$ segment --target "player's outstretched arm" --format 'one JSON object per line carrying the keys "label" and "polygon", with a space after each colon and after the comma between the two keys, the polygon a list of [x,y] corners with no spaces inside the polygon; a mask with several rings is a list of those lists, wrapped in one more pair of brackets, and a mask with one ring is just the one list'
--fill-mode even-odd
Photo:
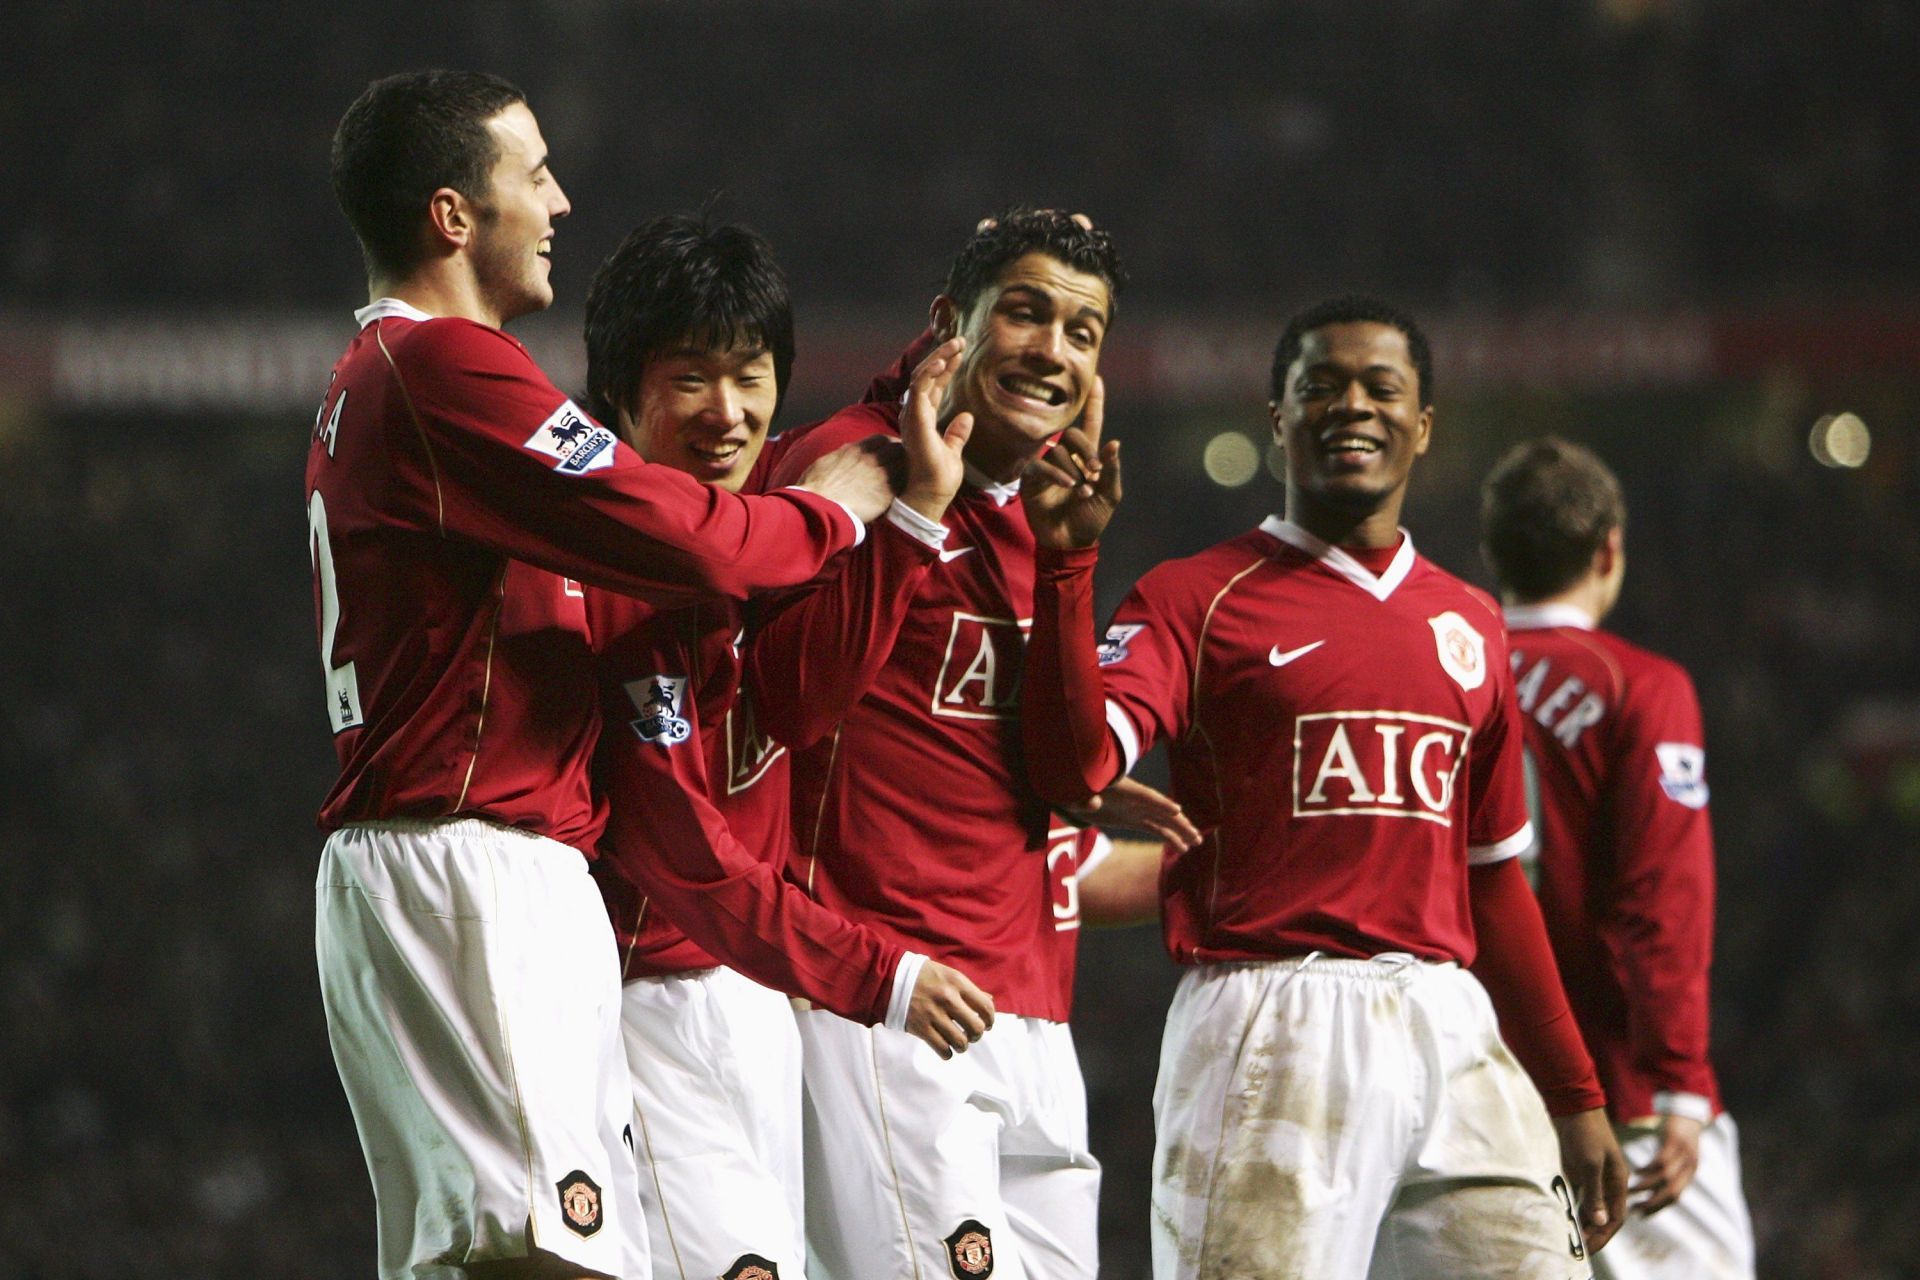
{"label": "player's outstretched arm", "polygon": [[964,1051],[993,1025],[994,1009],[992,998],[958,970],[929,959],[920,970],[906,1018],[906,1030],[928,1044],[943,1060]]}
{"label": "player's outstretched arm", "polygon": [[1628,1177],[1628,1166],[1603,1107],[1552,1118],[1560,1146],[1561,1166],[1575,1197],[1583,1240],[1590,1253],[1604,1248],[1625,1220]]}
{"label": "player's outstretched arm", "polygon": [[791,487],[840,503],[865,524],[880,518],[893,501],[903,480],[896,443],[878,437],[846,444],[814,461]]}
{"label": "player's outstretched arm", "polygon": [[1112,838],[1110,853],[1078,877],[1077,890],[1081,919],[1088,926],[1113,927],[1153,923],[1159,919],[1159,878],[1165,847],[1158,842],[1136,839]]}

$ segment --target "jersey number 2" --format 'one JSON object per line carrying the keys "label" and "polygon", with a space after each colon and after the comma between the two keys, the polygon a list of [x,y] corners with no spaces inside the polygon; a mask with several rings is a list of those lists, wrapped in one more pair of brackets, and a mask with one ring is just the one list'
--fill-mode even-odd
{"label": "jersey number 2", "polygon": [[325,501],[317,488],[311,495],[307,506],[310,549],[320,597],[320,642],[329,717],[334,734],[363,724],[355,664],[350,661],[336,667],[333,655],[340,610],[335,568],[329,537]]}

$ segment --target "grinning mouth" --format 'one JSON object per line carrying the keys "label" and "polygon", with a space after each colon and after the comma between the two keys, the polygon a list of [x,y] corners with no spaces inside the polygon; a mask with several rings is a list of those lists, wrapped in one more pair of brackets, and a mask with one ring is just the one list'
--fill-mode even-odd
{"label": "grinning mouth", "polygon": [[734,441],[722,441],[710,444],[702,444],[690,443],[686,446],[689,452],[706,461],[717,464],[726,464],[732,462],[744,448],[744,442]]}
{"label": "grinning mouth", "polygon": [[1039,401],[1053,407],[1057,407],[1067,402],[1067,393],[1062,389],[1040,380],[1016,374],[1009,374],[998,379],[1001,388],[1016,396]]}
{"label": "grinning mouth", "polygon": [[1371,455],[1379,453],[1382,447],[1381,442],[1357,433],[1347,432],[1338,432],[1323,437],[1320,442],[1322,450],[1328,453],[1352,453],[1364,455]]}

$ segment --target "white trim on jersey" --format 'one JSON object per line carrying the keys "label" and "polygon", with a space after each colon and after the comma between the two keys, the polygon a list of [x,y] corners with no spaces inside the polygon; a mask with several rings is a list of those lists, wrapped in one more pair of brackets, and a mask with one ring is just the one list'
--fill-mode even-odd
{"label": "white trim on jersey", "polygon": [[379,319],[398,318],[416,322],[432,321],[435,317],[402,300],[390,296],[378,299],[366,306],[355,311],[355,320],[361,328]]}
{"label": "white trim on jersey", "polygon": [[1131,771],[1141,755],[1139,736],[1130,720],[1117,703],[1110,699],[1106,703],[1106,721],[1120,748],[1123,760],[1123,774]]}
{"label": "white trim on jersey", "polygon": [[993,501],[997,507],[1005,507],[1019,496],[1021,484],[1019,477],[1004,483],[995,482],[972,463],[963,459],[964,475],[967,484],[981,491]]}
{"label": "white trim on jersey", "polygon": [[1325,542],[1296,524],[1276,516],[1268,516],[1259,526],[1262,531],[1321,561],[1326,567],[1341,575],[1380,601],[1385,601],[1408,576],[1416,559],[1411,535],[1404,528],[1400,529],[1401,543],[1386,571],[1377,577],[1346,550]]}
{"label": "white trim on jersey", "polygon": [[1537,629],[1561,627],[1583,630],[1594,630],[1598,620],[1585,610],[1571,603],[1557,602],[1551,603],[1507,606],[1502,610],[1508,629]]}
{"label": "white trim on jersey", "polygon": [[1113,850],[1112,840],[1102,831],[1096,831],[1091,849],[1085,859],[1076,864],[1074,871],[1076,877],[1084,877],[1110,856]]}
{"label": "white trim on jersey", "polygon": [[937,551],[944,547],[949,531],[943,524],[932,520],[895,498],[885,513],[885,518],[893,525],[929,547]]}
{"label": "white trim on jersey", "polygon": [[1517,856],[1527,851],[1534,844],[1534,829],[1531,821],[1527,821],[1514,833],[1492,844],[1468,846],[1468,864],[1474,866],[1484,866]]}

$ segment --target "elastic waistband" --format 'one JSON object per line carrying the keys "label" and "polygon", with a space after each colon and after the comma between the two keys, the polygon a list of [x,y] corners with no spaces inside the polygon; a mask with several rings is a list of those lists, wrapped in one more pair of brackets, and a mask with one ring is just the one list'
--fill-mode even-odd
{"label": "elastic waistband", "polygon": [[1426,961],[1409,953],[1389,952],[1365,958],[1337,957],[1314,951],[1301,956],[1282,957],[1264,961],[1247,961],[1211,966],[1223,970],[1274,970],[1298,974],[1308,972],[1333,977],[1405,983],[1424,975],[1458,970],[1459,966],[1453,961]]}
{"label": "elastic waistband", "polygon": [[481,817],[457,817],[440,819],[387,819],[358,821],[341,825],[334,834],[377,833],[430,836],[446,839],[473,839],[504,840],[550,854],[562,852],[584,862],[587,856],[579,849],[541,834]]}

